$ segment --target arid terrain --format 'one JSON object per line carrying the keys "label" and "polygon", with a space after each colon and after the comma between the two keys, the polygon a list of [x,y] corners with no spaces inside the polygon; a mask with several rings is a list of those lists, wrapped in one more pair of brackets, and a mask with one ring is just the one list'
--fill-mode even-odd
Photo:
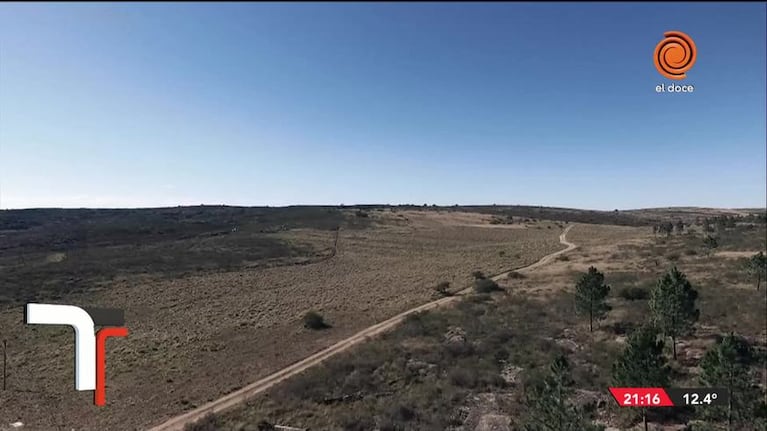
{"label": "arid terrain", "polygon": [[[7,388],[0,393],[0,417],[3,423],[24,422],[24,429],[141,430],[235,390],[377,322],[435,298],[435,285],[448,281],[453,291],[470,285],[473,270],[493,274],[533,263],[543,256],[564,247],[557,241],[565,223],[528,218],[499,224],[497,216],[463,211],[410,208],[384,209],[321,209],[295,214],[288,211],[282,222],[273,209],[250,215],[247,209],[210,208],[167,209],[157,213],[68,215],[44,218],[33,212],[24,215],[4,213],[3,246],[0,260],[5,300],[0,316],[0,336],[8,341]],[[92,393],[73,390],[73,336],[70,328],[23,325],[23,303],[32,301],[122,308],[130,337],[107,342],[107,406],[99,409],[91,404]],[[331,327],[321,331],[305,330],[300,319],[309,310],[319,311]]]}
{"label": "arid terrain", "polygon": [[[767,387],[767,288],[756,289],[756,281],[745,268],[746,259],[765,248],[765,221],[722,222],[717,229],[703,220],[697,225],[694,218],[716,217],[723,213],[700,211],[688,220],[685,230],[667,235],[654,233],[651,226],[638,227],[576,223],[567,236],[578,248],[533,271],[513,273],[500,282],[503,292],[470,295],[452,307],[416,314],[392,332],[339,355],[228,412],[208,416],[187,430],[265,430],[277,425],[316,430],[521,430],[527,416],[525,393],[544,376],[554,355],[565,355],[571,363],[575,390],[571,402],[585,411],[590,421],[612,430],[643,429],[636,409],[620,409],[608,393],[614,363],[626,346],[627,336],[649,319],[648,296],[660,277],[674,265],[684,272],[699,295],[696,304],[701,313],[690,334],[678,339],[678,359],[668,359],[673,387],[701,387],[702,358],[725,334],[734,333],[750,346],[751,354],[747,367],[756,410],[744,410],[730,429],[755,431],[765,429],[764,407],[758,407]],[[604,320],[598,321],[590,333],[587,320],[575,310],[574,291],[576,279],[591,266],[599,268],[611,290],[607,301],[611,308]],[[712,417],[703,408],[648,408],[649,430],[707,430],[726,429],[722,417]],[[705,235],[715,235],[719,242],[716,248],[705,247]],[[668,343],[664,355],[672,356]]]}

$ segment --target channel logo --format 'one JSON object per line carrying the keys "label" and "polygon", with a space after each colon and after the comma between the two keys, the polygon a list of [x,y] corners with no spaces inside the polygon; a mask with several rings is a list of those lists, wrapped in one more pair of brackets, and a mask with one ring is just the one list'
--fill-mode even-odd
{"label": "channel logo", "polygon": [[[40,325],[66,325],[74,328],[75,340],[75,389],[79,391],[94,390],[94,405],[101,406],[106,405],[105,386],[105,342],[108,337],[124,337],[128,335],[128,330],[124,325],[124,315],[121,309],[85,309],[71,305],[28,303],[25,308],[25,323]],[[93,331],[96,324],[104,327],[96,332]]]}
{"label": "channel logo", "polygon": [[690,36],[680,31],[669,31],[664,33],[664,39],[659,42],[656,47],[654,53],[654,64],[659,73],[666,77],[673,80],[680,80],[686,78],[686,72],[692,68],[697,58],[697,51],[695,43]]}

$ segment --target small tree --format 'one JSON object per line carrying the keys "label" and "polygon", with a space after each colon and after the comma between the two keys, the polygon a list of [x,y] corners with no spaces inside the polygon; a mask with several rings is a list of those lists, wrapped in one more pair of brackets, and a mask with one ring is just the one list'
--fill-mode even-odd
{"label": "small tree", "polygon": [[670,336],[672,340],[673,359],[677,359],[676,342],[677,336],[688,335],[692,330],[693,324],[698,320],[699,312],[695,305],[698,294],[684,274],[674,267],[661,278],[651,292],[649,304],[653,322],[660,331],[666,336]]}
{"label": "small tree", "polygon": [[704,412],[709,419],[721,420],[726,419],[728,426],[728,430],[732,430],[733,423],[750,421],[754,419],[754,410],[759,398],[759,389],[753,384],[756,380],[750,369],[750,364],[753,359],[753,353],[749,344],[743,339],[731,333],[709,349],[701,360],[701,373],[700,378],[701,384],[710,387],[726,387],[730,395],[727,406],[715,407],[707,407]]}
{"label": "small tree", "polygon": [[756,287],[758,291],[760,289],[761,281],[767,278],[767,257],[762,251],[752,256],[749,260],[747,264],[747,270],[749,274],[756,278]]}
{"label": "small tree", "polygon": [[676,224],[675,227],[678,234],[682,234],[683,233],[685,228],[685,222],[684,224],[683,220],[679,219]]}
{"label": "small tree", "polygon": [[578,311],[589,316],[589,324],[590,332],[593,331],[593,321],[603,319],[611,307],[605,302],[611,288],[604,283],[604,275],[593,266],[589,268],[587,273],[582,274],[576,284],[576,293],[575,291],[576,306]]}
{"label": "small tree", "polygon": [[669,221],[670,222],[667,222],[663,223],[663,230],[668,238],[669,235],[670,237],[673,232],[674,227],[674,223]]}
{"label": "small tree", "polygon": [[714,249],[718,248],[718,241],[715,236],[710,235],[706,235],[706,236],[703,241],[703,244],[706,249],[708,254],[712,253]]}
{"label": "small tree", "polygon": [[[615,386],[622,387],[665,387],[669,382],[670,369],[663,354],[664,343],[662,339],[658,339],[658,333],[656,329],[650,326],[645,326],[636,330],[628,337],[627,344],[621,355],[612,366],[612,375]],[[645,431],[647,430],[646,408],[642,408],[642,418]]]}
{"label": "small tree", "polygon": [[595,431],[603,429],[603,427],[592,424],[584,411],[571,404],[569,400],[573,393],[573,381],[570,374],[570,366],[565,356],[559,356],[551,363],[549,374],[539,383],[531,386],[525,393],[526,414],[522,429],[526,431],[547,431],[551,430],[564,431]]}

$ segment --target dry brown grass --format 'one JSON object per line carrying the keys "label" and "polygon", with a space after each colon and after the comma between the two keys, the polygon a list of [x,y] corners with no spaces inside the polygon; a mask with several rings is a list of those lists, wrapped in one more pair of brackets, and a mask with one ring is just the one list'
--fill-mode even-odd
{"label": "dry brown grass", "polygon": [[[393,421],[403,430],[444,429],[448,418],[465,417],[449,424],[473,429],[477,415],[496,415],[514,421],[525,412],[520,403],[523,385],[488,384],[465,387],[474,377],[492,382],[493,373],[498,373],[499,362],[487,359],[508,352],[508,362],[521,372],[520,382],[539,374],[555,352],[567,352],[579,392],[605,403],[595,411],[595,418],[620,429],[639,429],[619,414],[605,389],[610,383],[610,367],[625,344],[625,333],[648,319],[647,300],[622,298],[618,293],[623,288],[648,288],[674,263],[686,274],[700,294],[701,317],[693,335],[679,339],[679,361],[673,361],[676,387],[698,386],[699,359],[717,335],[734,331],[750,339],[758,349],[765,350],[765,294],[754,290],[740,272],[737,261],[727,253],[710,255],[683,253],[698,242],[694,234],[655,239],[650,229],[578,224],[567,237],[580,247],[568,253],[569,260],[556,260],[518,277],[502,280],[506,293],[472,296],[453,309],[433,311],[422,317],[423,324],[410,322],[387,337],[359,347],[312,370],[219,418],[222,430],[246,429],[260,419],[323,430],[368,429]],[[604,272],[613,289],[609,301],[613,311],[589,333],[587,321],[574,313],[572,291],[578,274],[592,264]],[[480,351],[466,353],[458,359],[442,356],[442,334],[458,325],[471,334],[468,338]],[[650,413],[654,429],[679,430],[686,419],[684,412],[661,409]],[[747,242],[735,237],[730,245],[738,255],[754,251]],[[361,390],[359,397],[326,405],[321,396],[354,394]],[[396,414],[401,405],[414,411],[414,418],[406,420]],[[413,363],[434,371],[413,375]],[[462,376],[449,371],[458,363],[466,365]],[[737,250],[739,244],[747,244],[747,249]],[[750,235],[743,231],[733,236]]]}
{"label": "dry brown grass", "polygon": [[[437,282],[448,281],[456,288],[467,285],[474,269],[490,274],[528,264],[561,247],[558,242],[559,230],[543,223],[524,229],[487,229],[484,217],[469,215],[447,217],[438,213],[423,214],[408,211],[409,221],[384,212],[375,214],[376,228],[340,232],[338,255],[321,263],[280,267],[254,267],[240,271],[190,276],[168,280],[136,276],[121,277],[99,292],[71,296],[67,302],[124,308],[130,337],[109,341],[107,349],[107,407],[101,409],[91,406],[91,393],[73,391],[73,338],[70,329],[23,326],[20,307],[0,313],[3,336],[9,339],[9,391],[0,392],[0,420],[25,422],[28,429],[54,429],[58,426],[80,429],[139,429],[220,396],[312,353],[369,325],[431,299]],[[292,242],[329,247],[333,233],[304,229],[274,234]],[[320,311],[333,328],[318,333],[303,329],[299,318],[310,308]]]}

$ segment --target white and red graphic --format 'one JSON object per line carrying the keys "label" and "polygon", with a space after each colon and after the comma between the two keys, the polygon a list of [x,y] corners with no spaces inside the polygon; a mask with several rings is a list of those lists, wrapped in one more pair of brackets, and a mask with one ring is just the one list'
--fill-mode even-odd
{"label": "white and red graphic", "polygon": [[[108,337],[124,337],[128,335],[128,328],[121,326],[105,327],[94,333],[95,323],[118,322],[122,325],[122,310],[102,310],[89,312],[77,306],[68,305],[31,303],[26,305],[25,312],[25,320],[27,324],[59,325],[71,326],[75,333],[75,389],[79,391],[94,390],[94,405],[101,406],[106,404],[105,389],[105,342]],[[99,314],[98,320],[91,314]]]}

